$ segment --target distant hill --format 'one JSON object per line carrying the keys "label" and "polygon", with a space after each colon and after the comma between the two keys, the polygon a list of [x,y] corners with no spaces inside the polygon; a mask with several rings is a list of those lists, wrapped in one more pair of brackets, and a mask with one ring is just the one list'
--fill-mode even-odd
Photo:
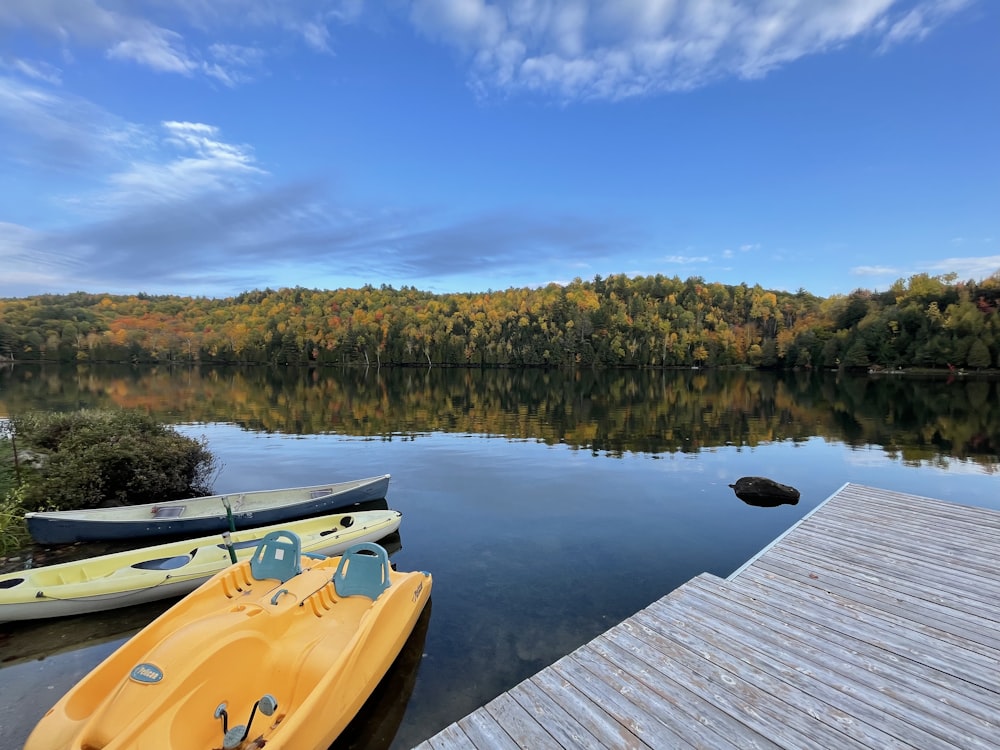
{"label": "distant hill", "polygon": [[702,366],[897,368],[902,367],[959,367],[978,370],[1000,366],[1000,272],[980,282],[957,282],[954,276],[915,275],[880,293],[863,290],[823,299],[803,290],[793,293],[679,277],[618,275],[540,288],[437,295],[410,287],[321,290],[298,288],[254,290],[229,298],[74,293],[0,300],[0,359],[57,361],[360,365],[679,367]]}

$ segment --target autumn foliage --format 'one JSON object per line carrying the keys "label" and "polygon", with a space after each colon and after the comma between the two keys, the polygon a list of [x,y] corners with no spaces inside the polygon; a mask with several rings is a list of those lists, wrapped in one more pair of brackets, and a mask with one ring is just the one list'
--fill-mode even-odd
{"label": "autumn foliage", "polygon": [[246,292],[235,297],[119,296],[80,293],[0,300],[0,358],[20,360],[391,366],[431,365],[509,367],[554,366],[638,367],[745,366],[768,368],[817,367],[879,368],[932,367],[993,368],[1000,358],[1000,272],[980,282],[958,282],[953,275],[931,277],[923,273],[897,282],[884,292],[859,291],[823,299],[802,290],[792,293],[763,289],[758,285],[709,283],[700,278],[612,276],[540,288],[437,295],[407,287],[397,290],[388,286],[324,291],[298,288]]}

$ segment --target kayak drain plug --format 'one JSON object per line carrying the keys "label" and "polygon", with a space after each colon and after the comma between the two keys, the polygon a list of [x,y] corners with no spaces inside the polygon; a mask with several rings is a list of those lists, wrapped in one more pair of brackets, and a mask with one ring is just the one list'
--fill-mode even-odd
{"label": "kayak drain plug", "polygon": [[266,716],[272,715],[276,710],[278,705],[276,700],[271,694],[264,694],[253,706],[247,724],[235,726],[230,729],[228,723],[227,703],[223,702],[215,709],[214,718],[223,720],[223,750],[233,750],[239,747],[248,737],[253,720],[258,709]]}

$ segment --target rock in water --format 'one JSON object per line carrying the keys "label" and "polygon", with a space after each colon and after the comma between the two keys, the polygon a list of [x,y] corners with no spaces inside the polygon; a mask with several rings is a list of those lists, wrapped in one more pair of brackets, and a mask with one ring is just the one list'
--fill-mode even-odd
{"label": "rock in water", "polygon": [[797,504],[800,497],[799,490],[763,477],[741,477],[734,484],[730,484],[738,498],[751,505],[762,507],[773,507],[785,504]]}

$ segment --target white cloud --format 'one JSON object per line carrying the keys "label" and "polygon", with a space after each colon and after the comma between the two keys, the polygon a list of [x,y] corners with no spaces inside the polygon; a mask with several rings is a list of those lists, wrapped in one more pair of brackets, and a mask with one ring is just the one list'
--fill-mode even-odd
{"label": "white cloud", "polygon": [[980,280],[1000,272],[1000,255],[989,255],[991,256],[952,257],[929,262],[915,263],[911,269],[878,265],[868,266],[857,266],[850,269],[851,274],[857,276],[883,276],[903,277],[912,275],[916,273],[926,273],[932,275],[940,275],[955,273],[960,280]]}
{"label": "white cloud", "polygon": [[619,99],[637,95],[691,89],[723,77],[759,78],[779,66],[808,55],[830,51],[854,39],[871,36],[885,45],[923,36],[965,6],[969,0],[828,0],[821,2],[798,0],[585,0],[413,0],[410,17],[417,29],[434,39],[441,39],[466,52],[472,65],[470,85],[478,91],[534,90],[567,99]]}
{"label": "white cloud", "polygon": [[300,26],[300,32],[307,45],[313,49],[320,52],[328,52],[330,38],[328,29],[325,24],[313,22],[306,22]]}
{"label": "white cloud", "polygon": [[[100,50],[109,60],[133,63],[157,72],[187,76],[204,75],[231,86],[248,81],[249,70],[261,64],[262,52],[255,47],[246,47],[218,38],[242,32],[248,28],[283,31],[297,36],[315,51],[330,51],[330,23],[348,23],[358,19],[364,6],[359,0],[320,0],[306,8],[301,5],[249,0],[175,0],[169,4],[151,0],[123,3],[116,0],[1,0],[0,5],[0,30],[31,31],[47,35],[62,45],[65,55],[71,57],[74,46]],[[173,11],[169,27],[153,20],[164,17],[164,6]],[[196,43],[206,36],[212,40],[201,50]]]}
{"label": "white cloud", "polygon": [[950,16],[959,11],[969,4],[971,0],[926,0],[911,9],[890,25],[884,36],[879,51],[883,52],[895,45],[910,40],[921,41],[929,35],[933,29]]}
{"label": "white cloud", "polygon": [[74,158],[64,158],[59,165],[74,172],[53,198],[63,204],[57,222],[42,228],[0,223],[0,294],[7,296],[84,289],[118,291],[179,291],[213,295],[277,283],[294,269],[294,284],[306,277],[322,284],[339,284],[348,276],[364,283],[387,278],[396,284],[441,276],[441,268],[454,280],[496,268],[495,277],[531,272],[545,278],[561,278],[573,264],[605,265],[634,242],[629,227],[576,216],[551,217],[515,212],[457,218],[359,208],[331,201],[318,184],[276,184],[247,145],[230,141],[219,128],[206,122],[164,121],[153,131],[114,118],[91,102],[0,77],[0,122],[7,117],[17,124],[19,139],[6,139],[0,147],[50,156],[61,141],[71,142]]}
{"label": "white cloud", "polygon": [[236,44],[216,43],[209,46],[209,53],[218,61],[234,67],[252,68],[257,67],[261,64],[265,56],[265,51],[257,47]]}
{"label": "white cloud", "polygon": [[200,64],[191,58],[184,49],[182,37],[174,32],[145,24],[139,24],[127,37],[114,42],[108,48],[106,54],[111,59],[130,60],[160,72],[190,75],[201,68]]}
{"label": "white cloud", "polygon": [[0,67],[14,72],[22,76],[53,85],[60,85],[62,81],[61,71],[49,63],[42,61],[31,62],[21,59],[0,59]]}
{"label": "white cloud", "polygon": [[955,272],[960,280],[979,280],[1000,272],[1000,254],[991,256],[971,257],[952,257],[929,263],[924,263],[919,266],[923,271],[937,275]]}
{"label": "white cloud", "polygon": [[62,205],[77,212],[117,210],[121,205],[153,200],[180,199],[208,191],[238,190],[267,173],[257,163],[250,146],[226,142],[216,127],[202,123],[163,121],[157,133],[116,117],[85,99],[0,76],[0,125],[7,135],[0,143],[0,154],[33,170],[52,169],[73,174],[99,186],[90,192],[61,198]]}
{"label": "white cloud", "polygon": [[171,150],[165,159],[155,160],[150,153],[142,160],[132,162],[127,169],[111,174],[108,180],[111,189],[93,201],[95,206],[116,207],[143,202],[185,200],[206,192],[238,190],[252,182],[254,178],[268,173],[256,165],[251,148],[246,145],[234,145],[221,140],[218,128],[204,123],[178,122],[162,122],[164,132],[162,144]]}
{"label": "white cloud", "polygon": [[900,273],[898,269],[886,266],[857,266],[850,269],[851,275],[862,276],[877,276],[896,275]]}
{"label": "white cloud", "polygon": [[[47,234],[18,224],[0,222],[0,264],[3,268],[3,294],[19,294],[22,288],[28,294],[40,288],[68,292],[80,288],[72,285],[76,281],[79,265],[69,256],[46,248]],[[66,279],[72,283],[66,284]]]}
{"label": "white cloud", "polygon": [[[972,0],[714,0],[410,0],[385,6],[354,0],[316,0],[307,4],[237,0],[134,0],[3,0],[0,4],[0,29],[39,31],[56,39],[68,53],[74,44],[102,50],[109,59],[131,62],[162,73],[209,76],[231,87],[248,80],[254,64],[234,53],[233,35],[254,29],[290,33],[315,52],[331,52],[333,26],[355,23],[367,14],[374,18],[405,8],[412,25],[426,36],[459,49],[469,62],[469,85],[480,94],[532,91],[562,99],[616,99],[695,88],[725,77],[756,78],[801,57],[830,51],[856,39],[871,39],[880,52],[908,40],[921,40]],[[167,8],[171,11],[169,26],[161,22]]]}
{"label": "white cloud", "polygon": [[708,262],[708,258],[704,256],[695,256],[673,255],[663,257],[663,261],[667,263],[684,265]]}
{"label": "white cloud", "polygon": [[[484,0],[413,0],[409,17],[415,26],[432,37],[439,38],[474,52],[492,57],[497,47],[501,46],[508,28],[508,18],[503,9]],[[525,3],[520,10],[528,11],[533,3]]]}
{"label": "white cloud", "polygon": [[28,251],[36,233],[32,230],[23,226],[6,222],[0,222],[0,257],[6,265],[16,260],[21,260],[28,256]]}
{"label": "white cloud", "polygon": [[185,49],[182,37],[176,32],[158,25],[133,12],[113,10],[108,7],[120,5],[99,0],[5,0],[0,6],[0,28],[28,29],[51,35],[64,45],[75,43],[104,50],[109,59],[129,60],[161,72],[190,74],[201,66]]}
{"label": "white cloud", "polygon": [[0,125],[6,129],[6,136],[0,144],[0,152],[17,162],[58,169],[79,169],[99,158],[117,158],[123,151],[141,143],[144,138],[141,128],[112,115],[89,101],[60,91],[34,85],[19,79],[0,76]]}

